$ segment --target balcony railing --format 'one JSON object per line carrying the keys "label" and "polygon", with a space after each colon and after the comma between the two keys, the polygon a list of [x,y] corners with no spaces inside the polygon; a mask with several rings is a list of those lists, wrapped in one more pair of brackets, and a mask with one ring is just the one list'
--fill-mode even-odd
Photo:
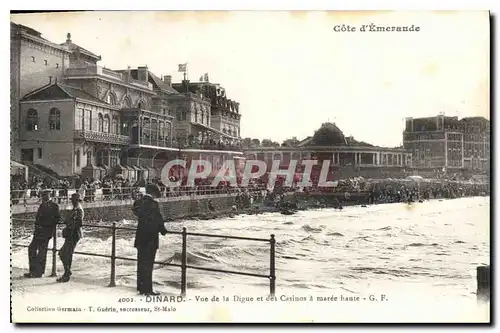
{"label": "balcony railing", "polygon": [[98,142],[115,144],[128,145],[130,140],[128,136],[120,135],[112,133],[108,133],[95,131],[85,130],[75,130],[74,135],[74,139],[83,139],[87,141],[91,141]]}

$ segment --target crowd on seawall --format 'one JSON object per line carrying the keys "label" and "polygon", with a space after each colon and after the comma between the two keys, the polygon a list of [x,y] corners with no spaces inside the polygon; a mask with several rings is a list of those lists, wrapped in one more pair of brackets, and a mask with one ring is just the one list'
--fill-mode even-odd
{"label": "crowd on seawall", "polygon": [[[334,181],[334,186],[326,187],[317,186],[317,182],[308,187],[299,186],[299,181],[296,179],[288,185],[285,177],[278,177],[273,186],[266,183],[267,177],[252,179],[247,187],[234,186],[228,181],[222,181],[216,186],[211,186],[213,178],[196,179],[192,186],[186,186],[186,179],[180,179],[181,186],[174,187],[166,186],[159,177],[149,181],[141,180],[133,182],[122,177],[111,178],[107,177],[101,180],[79,178],[73,179],[54,180],[49,178],[41,179],[33,176],[28,183],[21,179],[11,178],[11,205],[18,205],[37,204],[43,190],[50,190],[52,199],[59,203],[67,202],[69,197],[74,193],[78,193],[84,202],[120,200],[134,200],[140,197],[147,185],[152,183],[159,186],[161,193],[161,198],[201,195],[220,194],[233,194],[257,198],[267,198],[271,201],[281,201],[280,196],[284,193],[300,193],[304,195],[321,195],[338,194],[341,201],[349,201],[351,195],[364,194],[368,199],[368,203],[384,203],[437,198],[453,198],[467,196],[489,195],[489,184],[460,181],[445,178],[413,180],[405,179],[386,179],[368,180],[358,177]],[[174,182],[179,180],[172,176],[169,180]],[[241,185],[241,178],[236,182]]]}

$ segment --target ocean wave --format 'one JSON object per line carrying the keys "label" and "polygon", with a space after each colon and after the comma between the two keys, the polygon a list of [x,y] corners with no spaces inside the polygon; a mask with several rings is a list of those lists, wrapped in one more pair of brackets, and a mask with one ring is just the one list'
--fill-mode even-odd
{"label": "ocean wave", "polygon": [[323,225],[318,226],[320,227],[313,227],[307,224],[301,227],[302,229],[303,230],[307,232],[314,232],[318,233],[322,231],[326,227]]}
{"label": "ocean wave", "polygon": [[441,246],[441,245],[437,243],[427,244],[416,242],[418,243],[411,243],[405,246],[410,247],[421,247],[428,246],[437,247]]}
{"label": "ocean wave", "polygon": [[337,232],[332,232],[325,234],[328,236],[337,236],[341,237],[345,236],[341,233]]}
{"label": "ocean wave", "polygon": [[[187,254],[187,263],[190,264],[199,264],[203,262],[206,262],[217,261],[217,258],[215,257],[202,252],[192,252],[188,251]],[[171,263],[181,263],[182,259],[182,253],[179,251],[173,253],[173,255],[166,259],[162,260],[157,260],[158,262]]]}

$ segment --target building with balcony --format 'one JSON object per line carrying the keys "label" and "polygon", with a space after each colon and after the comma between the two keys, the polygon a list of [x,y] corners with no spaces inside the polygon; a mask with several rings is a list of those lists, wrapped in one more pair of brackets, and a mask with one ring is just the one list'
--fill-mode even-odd
{"label": "building with balcony", "polygon": [[[185,79],[182,83],[174,84],[173,87],[177,90],[190,98],[196,98],[203,101],[204,107],[192,105],[187,121],[194,129],[191,134],[203,141],[214,142],[220,142],[231,145],[236,145],[241,142],[240,129],[241,115],[239,109],[239,103],[226,98],[225,89],[218,84],[207,82],[191,82]],[[179,123],[184,119],[183,114],[184,110],[181,105],[178,114]]]}
{"label": "building with balcony", "polygon": [[458,117],[448,117],[444,115],[439,115],[434,117],[418,118],[407,118],[403,139],[404,148],[413,154],[413,167],[420,170],[439,170],[484,172],[489,170],[490,158],[490,121],[482,117],[477,117],[458,119]]}
{"label": "building with balcony", "polygon": [[11,23],[11,119],[13,160],[41,165],[54,171],[61,176],[81,175],[87,178],[102,178],[107,175],[122,173],[131,180],[160,176],[162,167],[171,159],[183,158],[189,163],[193,159],[207,159],[213,161],[221,161],[243,155],[237,149],[235,137],[211,127],[211,100],[190,89],[189,82],[185,80],[186,91],[178,91],[172,87],[171,77],[158,78],[145,65],[136,69],[112,70],[98,65],[101,57],[73,42],[69,33],[64,43],[56,44],[42,38],[40,33],[30,28]]}
{"label": "building with balcony", "polygon": [[69,176],[82,173],[93,178],[100,177],[102,172],[101,165],[105,168],[111,168],[119,164],[119,152],[125,147],[129,145],[129,137],[124,134],[121,124],[120,108],[106,103],[80,89],[57,82],[53,82],[26,95],[20,102],[21,128],[20,132],[21,144],[21,160],[25,163],[39,164],[48,167],[62,176]]}

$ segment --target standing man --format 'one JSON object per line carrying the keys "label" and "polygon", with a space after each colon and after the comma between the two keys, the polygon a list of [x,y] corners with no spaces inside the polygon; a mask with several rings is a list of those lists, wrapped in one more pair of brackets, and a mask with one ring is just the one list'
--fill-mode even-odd
{"label": "standing man", "polygon": [[155,184],[148,184],[146,187],[146,194],[134,202],[133,207],[133,211],[138,219],[138,223],[134,246],[137,250],[138,254],[137,267],[137,289],[141,295],[159,295],[152,288],[152,275],[156,253],[159,246],[159,233],[165,235],[167,231],[164,225],[164,221],[159,208],[158,202],[153,199],[160,197],[161,193],[159,187]]}
{"label": "standing man", "polygon": [[73,254],[78,241],[82,238],[81,230],[84,214],[83,208],[81,204],[81,199],[79,193],[74,193],[71,197],[71,201],[73,208],[66,222],[66,226],[62,231],[65,241],[59,252],[59,256],[63,264],[64,270],[64,275],[57,279],[57,282],[68,282],[72,274],[71,269]]}
{"label": "standing man", "polygon": [[42,202],[37,212],[35,223],[33,239],[28,248],[29,262],[29,272],[24,274],[25,277],[32,278],[40,278],[45,272],[46,260],[48,245],[50,240],[55,233],[57,224],[60,220],[60,214],[58,205],[50,200],[50,190],[46,190],[42,192]]}

